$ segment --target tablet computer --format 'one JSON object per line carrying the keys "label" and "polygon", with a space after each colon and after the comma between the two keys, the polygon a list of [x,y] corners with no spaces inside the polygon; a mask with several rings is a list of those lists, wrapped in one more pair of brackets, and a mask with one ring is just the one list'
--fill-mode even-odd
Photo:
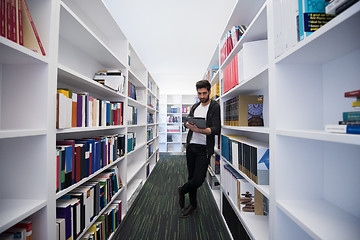
{"label": "tablet computer", "polygon": [[205,129],[206,127],[206,123],[205,118],[199,117],[189,117],[187,121],[190,123],[194,123],[197,127],[201,129]]}

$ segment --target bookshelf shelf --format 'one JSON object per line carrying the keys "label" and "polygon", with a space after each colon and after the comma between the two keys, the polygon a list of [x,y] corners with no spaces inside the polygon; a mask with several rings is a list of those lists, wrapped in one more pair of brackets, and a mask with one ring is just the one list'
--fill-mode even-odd
{"label": "bookshelf shelf", "polygon": [[8,130],[0,130],[0,139],[12,138],[21,137],[39,136],[46,135],[47,133],[46,129],[10,129]]}
{"label": "bookshelf shelf", "polygon": [[1,198],[0,201],[0,210],[2,217],[0,221],[0,232],[7,230],[7,229],[23,219],[26,218],[36,212],[45,207],[47,203],[46,200],[30,199],[5,199]]}
{"label": "bookshelf shelf", "polygon": [[129,183],[133,181],[135,176],[142,170],[146,163],[145,160],[144,162],[132,163],[129,164],[127,168],[128,168],[128,170],[127,172],[129,173],[127,177],[127,180]]}
{"label": "bookshelf shelf", "polygon": [[143,181],[142,179],[133,179],[129,185],[127,190],[128,192],[128,196],[127,201],[131,201],[130,200],[134,194],[136,190],[140,185],[141,183],[142,185]]}
{"label": "bookshelf shelf", "polygon": [[282,129],[275,132],[279,135],[291,137],[308,139],[339,143],[348,144],[360,145],[360,136],[357,134],[346,134],[334,133],[330,133],[323,131],[312,131],[298,130]]}
{"label": "bookshelf shelf", "polygon": [[125,156],[123,156],[121,157],[109,164],[95,172],[89,176],[83,179],[77,183],[72,185],[69,187],[63,190],[56,193],[56,199],[58,199],[62,197],[64,195],[75,189],[85,183],[98,175],[98,174],[111,167],[123,160],[125,159]]}
{"label": "bookshelf shelf", "polygon": [[84,230],[76,239],[82,239],[80,238],[84,235],[91,225],[92,225],[97,221],[98,217],[102,215],[107,209],[110,205],[119,195],[123,190],[124,188],[123,186],[122,188],[118,190],[118,192],[114,195],[110,201],[99,213],[100,214],[94,217],[94,218],[91,222]]}
{"label": "bookshelf shelf", "polygon": [[235,130],[249,132],[260,133],[269,134],[270,132],[270,128],[266,127],[246,127],[232,126],[222,125],[223,130],[224,129]]}
{"label": "bookshelf shelf", "polygon": [[[259,1],[255,4],[252,5],[254,5],[258,4],[262,2],[263,3],[262,7],[258,11],[250,23],[249,25],[247,22],[248,20],[243,19],[235,22],[232,24],[244,24],[248,26],[248,28],[245,33],[240,39],[226,59],[220,67],[220,69],[224,69],[230,62],[240,50],[243,46],[243,42],[248,42],[267,39],[267,14],[266,9],[267,3],[263,1]],[[237,7],[241,5],[238,2]],[[231,27],[227,29],[231,29],[232,25]],[[251,9],[248,10],[251,11]]]}
{"label": "bookshelf shelf", "polygon": [[224,195],[227,199],[236,214],[241,221],[248,234],[250,235],[252,239],[269,239],[269,218],[266,216],[258,216],[250,213],[240,212],[237,208],[236,204],[224,193]]}
{"label": "bookshelf shelf", "polygon": [[[158,111],[154,108],[148,108],[145,103],[148,95],[153,97],[153,104],[157,106],[159,99],[159,88],[113,17],[111,12],[104,1],[95,1],[90,4],[82,0],[26,0],[28,6],[47,56],[36,53],[5,38],[0,36],[0,124],[0,174],[1,178],[0,185],[1,196],[0,201],[0,234],[20,221],[28,218],[33,224],[33,240],[56,239],[56,207],[58,200],[77,188],[84,185],[110,168],[117,167],[124,186],[110,201],[121,200],[122,204],[121,215],[125,216],[131,204],[127,201],[132,191],[127,191],[129,182],[127,176],[132,175],[141,182],[145,181],[158,161],[159,141],[157,137],[151,140],[153,155],[148,160],[146,136],[148,126],[153,128],[154,136],[158,134]],[[137,137],[135,149],[90,175],[56,194],[57,160],[56,144],[58,140],[89,138],[112,135],[126,136],[130,132],[134,132]],[[123,102],[123,125],[56,129],[57,101],[57,88],[70,88],[74,93],[85,92],[97,99],[110,101]],[[117,92],[93,80],[95,73],[101,70],[115,70],[120,70],[125,77],[123,92]],[[142,101],[133,101],[127,96],[128,82],[132,82],[144,92]],[[127,108],[128,104],[138,106],[138,125],[127,125],[129,116]],[[148,112],[154,113],[154,123],[146,125]],[[131,66],[128,65],[129,55],[132,59]],[[140,166],[130,164],[143,162]],[[125,142],[125,153],[127,149],[127,142]],[[145,163],[151,163],[150,169]]]}
{"label": "bookshelf shelf", "polygon": [[61,83],[72,87],[78,89],[82,89],[91,93],[95,92],[97,95],[106,96],[106,98],[109,98],[115,100],[120,98],[124,100],[126,96],[107,87],[95,81],[91,78],[85,76],[65,66],[60,64],[58,70],[58,78]]}
{"label": "bookshelf shelf", "polygon": [[241,176],[255,188],[259,190],[266,198],[269,198],[270,196],[270,186],[268,185],[259,185],[257,184],[252,180],[243,172],[241,171],[231,163],[227,161],[227,160],[222,157],[222,160],[232,166]]}
{"label": "bookshelf shelf", "polygon": [[[88,54],[91,58],[96,60],[101,63],[108,68],[125,68],[125,66],[115,55],[86,25],[82,20],[78,18],[66,4],[62,2],[60,12],[60,48],[61,46],[61,40],[64,39],[64,40],[80,50]],[[78,34],[74,34],[75,31]]]}
{"label": "bookshelf shelf", "polygon": [[337,16],[332,20],[319,29],[304,40],[300,42],[293,48],[283,54],[276,59],[276,63],[282,64],[285,63],[323,64],[354,51],[360,48],[360,43],[352,36],[356,36],[360,35],[360,29],[357,27],[360,20],[360,1]]}
{"label": "bookshelf shelf", "polygon": [[[234,211],[245,227],[248,235],[254,239],[321,239],[338,238],[355,239],[359,238],[359,225],[360,213],[356,207],[360,195],[356,184],[360,181],[357,170],[360,166],[358,162],[360,138],[359,134],[340,134],[325,132],[325,125],[338,124],[343,118],[343,112],[355,111],[351,106],[353,99],[344,98],[344,93],[359,89],[360,70],[358,65],[360,58],[360,30],[358,26],[360,19],[360,2],[357,2],[303,40],[297,41],[296,17],[298,1],[246,1],[237,2],[208,66],[207,73],[212,65],[218,65],[224,56],[219,56],[228,32],[234,25],[246,25],[247,29],[222,64],[219,71],[211,81],[212,85],[219,83],[221,92],[218,100],[222,106],[229,100],[244,94],[263,95],[263,111],[264,127],[239,127],[222,125],[222,135],[239,135],[269,144],[269,185],[257,185],[245,174],[233,167],[251,186],[256,188],[269,200],[267,221],[264,226],[268,230],[264,236],[256,236],[257,229],[248,227],[243,218],[236,210],[236,206],[232,203]],[[259,40],[267,40],[267,63],[256,69],[252,66],[254,62],[250,54],[246,56],[246,45]],[[234,58],[239,56],[243,76],[239,75],[239,83],[224,94],[224,70]],[[334,193],[334,188],[347,192],[346,204],[341,197]],[[218,179],[222,185],[221,192],[234,186],[222,179]],[[340,172],[346,172],[347,179],[346,184],[335,177]],[[221,149],[215,149],[216,154],[221,155]],[[230,163],[222,158],[220,163]],[[253,218],[254,223],[263,221]],[[221,202],[220,209],[226,206]],[[260,56],[263,52],[254,53]],[[241,50],[243,55],[237,55]]]}
{"label": "bookshelf shelf", "polygon": [[108,126],[90,127],[77,127],[66,129],[57,129],[56,132],[58,134],[77,133],[84,132],[92,132],[108,130],[117,130],[126,128],[126,125],[115,125],[113,126]]}
{"label": "bookshelf shelf", "polygon": [[29,64],[48,63],[48,57],[35,52],[12,41],[3,37],[0,37],[0,53],[1,51],[0,62],[2,64]]}
{"label": "bookshelf shelf", "polygon": [[318,199],[312,200],[278,200],[277,203],[278,208],[301,227],[312,239],[339,239],[343,238],[350,239],[358,239],[360,235],[360,230],[358,226],[360,226],[360,222],[359,218],[324,200]]}

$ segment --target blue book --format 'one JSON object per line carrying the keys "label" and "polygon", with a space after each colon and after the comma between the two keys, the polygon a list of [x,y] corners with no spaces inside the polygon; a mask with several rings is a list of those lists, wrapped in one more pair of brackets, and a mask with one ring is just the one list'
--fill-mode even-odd
{"label": "blue book", "polygon": [[61,157],[66,161],[64,161],[65,165],[60,167],[63,169],[64,169],[64,179],[61,179],[62,185],[61,189],[64,189],[72,185],[73,184],[72,177],[73,172],[72,170],[73,164],[73,160],[72,156],[73,148],[71,145],[60,145],[62,146],[57,146],[59,150],[60,149],[64,151],[63,152],[64,156]]}
{"label": "blue book", "polygon": [[326,125],[325,127],[325,131],[329,132],[338,133],[343,133],[356,134],[360,134],[360,125]]}
{"label": "blue book", "polygon": [[298,0],[299,10],[299,32],[300,40],[302,40],[334,17],[330,16],[332,15],[329,15],[325,14],[325,8],[328,4],[329,3],[324,0],[314,0],[310,1],[306,0]]}
{"label": "blue book", "polygon": [[229,137],[225,135],[221,135],[221,155],[226,159],[229,161],[231,160],[230,155],[230,142]]}
{"label": "blue book", "polygon": [[67,200],[58,199],[56,205],[56,218],[66,219],[65,220],[65,239],[67,240],[72,239],[72,230],[71,203]]}
{"label": "blue book", "polygon": [[106,105],[106,126],[108,126],[113,125],[110,120],[111,120],[111,106],[110,102],[107,102]]}

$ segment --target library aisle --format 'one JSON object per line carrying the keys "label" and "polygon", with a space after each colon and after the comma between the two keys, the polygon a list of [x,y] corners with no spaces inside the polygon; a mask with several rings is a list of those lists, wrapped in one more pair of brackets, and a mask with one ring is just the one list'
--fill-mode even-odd
{"label": "library aisle", "polygon": [[[165,155],[160,154],[160,159],[134,202],[122,222],[118,230],[114,239],[210,239],[231,239],[211,192],[205,181],[198,191],[198,209],[187,218],[180,218],[181,210],[178,204],[177,186],[185,182],[187,176],[186,159],[184,155]],[[188,196],[186,197],[185,207],[189,204]]]}

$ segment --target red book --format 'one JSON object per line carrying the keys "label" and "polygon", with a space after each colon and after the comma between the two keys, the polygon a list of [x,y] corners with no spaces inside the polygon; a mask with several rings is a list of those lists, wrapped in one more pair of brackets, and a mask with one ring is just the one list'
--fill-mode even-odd
{"label": "red book", "polygon": [[79,182],[81,179],[81,147],[84,145],[80,144],[75,144],[75,183]]}
{"label": "red book", "polygon": [[12,38],[11,40],[15,42],[17,42],[17,20],[16,16],[17,18],[16,9],[16,1],[18,0],[11,0],[11,29],[12,33],[11,34]]}
{"label": "red book", "polygon": [[32,222],[28,220],[24,220],[20,222],[15,225],[14,224],[14,228],[25,228],[26,230],[26,240],[31,240],[32,238]]}
{"label": "red book", "polygon": [[5,1],[6,7],[6,37],[10,40],[11,40],[13,39],[12,34],[12,30],[11,32],[12,26],[12,21],[11,12],[12,14],[11,7],[11,0],[7,0]]}
{"label": "red book", "polygon": [[5,0],[0,0],[0,35],[4,37],[6,37],[6,23],[5,18],[6,20],[6,13],[5,15],[6,9],[6,7]]}
{"label": "red book", "polygon": [[360,97],[360,90],[356,90],[352,91],[346,92],[344,94],[345,97]]}

